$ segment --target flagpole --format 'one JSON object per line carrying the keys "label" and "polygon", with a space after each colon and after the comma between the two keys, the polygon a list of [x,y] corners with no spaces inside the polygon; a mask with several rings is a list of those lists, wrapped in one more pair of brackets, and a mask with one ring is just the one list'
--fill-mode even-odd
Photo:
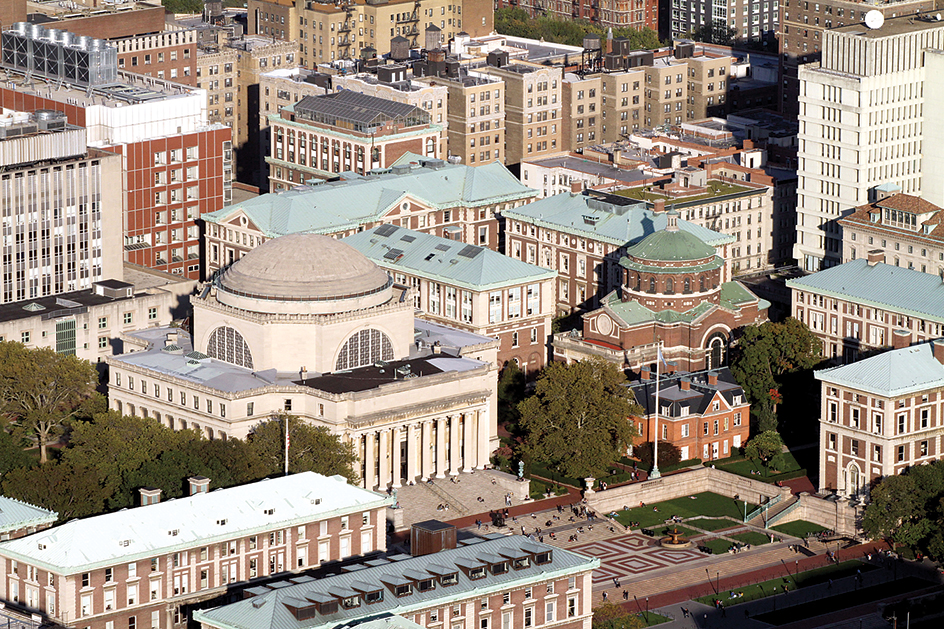
{"label": "flagpole", "polygon": [[650,479],[659,478],[661,474],[658,468],[658,447],[659,427],[658,416],[660,409],[660,382],[662,354],[661,350],[662,344],[660,340],[657,346],[656,377],[655,407],[654,411],[655,421],[655,426],[653,438],[653,466],[649,476]]}
{"label": "flagpole", "polygon": [[289,429],[289,416],[287,413],[285,416],[285,440],[284,447],[285,445],[284,462],[284,474],[287,476],[289,473],[289,446],[290,442]]}

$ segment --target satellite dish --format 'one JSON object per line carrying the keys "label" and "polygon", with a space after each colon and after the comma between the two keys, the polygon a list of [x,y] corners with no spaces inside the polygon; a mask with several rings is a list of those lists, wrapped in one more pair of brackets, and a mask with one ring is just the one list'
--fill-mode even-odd
{"label": "satellite dish", "polygon": [[873,30],[878,29],[884,24],[884,16],[880,10],[869,10],[865,17],[865,23],[868,28]]}

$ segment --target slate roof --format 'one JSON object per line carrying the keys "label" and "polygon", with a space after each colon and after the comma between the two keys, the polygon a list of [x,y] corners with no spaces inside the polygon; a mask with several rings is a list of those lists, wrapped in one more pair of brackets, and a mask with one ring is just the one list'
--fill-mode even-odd
{"label": "slate roof", "polygon": [[384,120],[420,116],[429,120],[429,114],[415,106],[348,90],[320,95],[306,96],[293,106],[295,114],[308,119],[317,118],[333,118],[365,125],[371,124],[378,120]]}
{"label": "slate roof", "polygon": [[889,351],[846,365],[814,372],[816,379],[839,386],[847,387],[886,397],[902,396],[944,386],[944,366],[934,356],[933,345],[944,343],[944,339]]}
{"label": "slate roof", "polygon": [[[681,417],[681,407],[688,407],[688,415],[702,415],[709,409],[711,402],[717,394],[721,395],[730,407],[747,404],[742,387],[737,383],[727,366],[714,371],[680,372],[670,375],[663,375],[660,380],[660,406],[669,407],[668,417]],[[656,382],[652,380],[640,380],[628,385],[636,400],[643,407],[645,416],[652,415],[655,411],[655,396]],[[690,390],[681,390],[680,382],[683,378],[690,381]],[[707,382],[710,372],[718,376],[717,384],[712,385]],[[740,402],[735,403],[734,396],[740,396]]]}
{"label": "slate roof", "polygon": [[[919,197],[903,194],[895,194],[884,199],[857,207],[853,212],[839,220],[841,224],[854,226],[875,231],[888,232],[902,238],[938,245],[944,238],[944,211],[939,207]],[[884,223],[884,208],[916,214],[918,222],[916,231],[891,223]],[[878,222],[872,222],[871,213],[878,213],[882,215]]]}
{"label": "slate roof", "polygon": [[58,513],[8,497],[0,496],[0,534],[13,532],[22,529],[53,523],[58,517]]}
{"label": "slate roof", "polygon": [[391,272],[399,270],[433,280],[478,291],[483,291],[504,286],[551,279],[557,276],[557,272],[518,260],[489,249],[414,231],[391,225],[384,225],[341,239],[346,243],[383,268]]}
{"label": "slate roof", "polygon": [[[403,163],[415,162],[424,164],[402,174],[386,172],[353,179],[298,187],[291,190],[264,195],[200,216],[208,222],[224,223],[239,212],[243,212],[269,238],[292,233],[309,233],[332,234],[378,221],[409,196],[436,209],[467,207],[533,198],[538,192],[523,185],[500,163],[496,162],[477,167],[431,160],[410,154]],[[429,163],[439,163],[434,167],[429,167]]]}
{"label": "slate roof", "polygon": [[[417,557],[404,556],[401,560],[382,563],[373,561],[369,567],[354,567],[345,573],[265,592],[259,587],[257,596],[212,609],[195,611],[192,618],[204,626],[225,629],[321,629],[356,626],[358,621],[386,613],[408,615],[427,608],[473,597],[480,597],[558,578],[599,567],[600,560],[537,542],[522,536],[494,535],[487,539],[479,538],[461,542],[459,547]],[[363,602],[350,610],[340,606],[335,613],[312,612],[312,617],[299,621],[286,605],[312,605],[314,601],[336,601],[343,597],[377,589],[383,592],[383,600],[368,605]],[[528,566],[498,574],[486,569],[484,578],[470,580],[465,569],[472,567],[487,567],[487,559],[508,561],[510,557],[532,555]],[[409,595],[396,597],[392,589],[397,584],[406,584],[421,577],[427,579],[457,573],[458,583],[448,586],[440,586],[421,592],[416,586]],[[550,562],[538,565],[533,559],[533,555],[550,551]]]}
{"label": "slate roof", "polygon": [[[521,221],[608,243],[616,246],[633,245],[652,233],[666,229],[667,217],[665,212],[654,212],[641,202],[618,206],[580,194],[563,193],[535,201],[527,205],[502,212],[503,217]],[[692,234],[713,247],[733,242],[735,237],[714,231],[684,220],[678,220],[679,229]]]}
{"label": "slate roof", "polygon": [[866,259],[857,259],[803,277],[787,280],[786,287],[796,290],[811,292],[850,301],[932,321],[944,323],[944,283],[938,276],[879,262],[870,267]]}
{"label": "slate roof", "polygon": [[342,476],[327,477],[313,472],[304,472],[162,502],[69,522],[22,538],[0,543],[0,556],[8,557],[61,574],[74,574],[194,547],[340,515],[392,505],[393,498],[350,485]]}

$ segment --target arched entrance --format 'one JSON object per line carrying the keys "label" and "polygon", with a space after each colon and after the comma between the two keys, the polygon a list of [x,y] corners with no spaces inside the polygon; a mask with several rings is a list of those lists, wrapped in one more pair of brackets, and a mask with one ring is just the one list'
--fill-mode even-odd
{"label": "arched entrance", "polygon": [[721,332],[715,332],[708,337],[705,344],[706,356],[706,369],[716,369],[725,365],[727,358],[727,337]]}
{"label": "arched entrance", "polygon": [[846,496],[851,499],[859,497],[862,491],[863,479],[860,469],[856,463],[850,463],[844,472],[844,485],[846,489]]}

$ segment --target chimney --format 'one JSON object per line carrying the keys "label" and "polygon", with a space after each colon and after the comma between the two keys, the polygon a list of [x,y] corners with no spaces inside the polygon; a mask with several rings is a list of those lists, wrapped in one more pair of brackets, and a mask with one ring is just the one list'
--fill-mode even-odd
{"label": "chimney", "polygon": [[150,487],[144,487],[139,489],[140,501],[141,506],[146,506],[156,504],[160,502],[161,490],[162,489]]}
{"label": "chimney", "polygon": [[665,199],[654,200],[652,209],[654,213],[660,213],[665,211]]}
{"label": "chimney", "polygon": [[899,329],[892,330],[892,345],[894,349],[901,349],[910,346],[911,342],[911,334],[909,330]]}
{"label": "chimney", "polygon": [[613,38],[613,34],[612,27],[610,27],[607,33],[606,46],[605,50],[607,54],[612,53]]}
{"label": "chimney", "polygon": [[931,342],[934,357],[939,363],[944,364],[944,341],[940,340],[936,340]]}
{"label": "chimney", "polygon": [[744,139],[742,144],[742,148],[745,149],[750,149],[754,148],[754,144],[752,140],[750,139]]}
{"label": "chimney", "polygon": [[300,369],[300,379],[304,381],[305,380],[307,379],[307,368],[303,365]]}
{"label": "chimney", "polygon": [[199,493],[208,493],[210,479],[202,476],[196,476],[188,478],[190,489],[189,495],[192,496]]}
{"label": "chimney", "polygon": [[718,381],[718,375],[716,371],[712,371],[707,374],[707,378],[708,384],[713,386],[717,385]]}
{"label": "chimney", "polygon": [[690,381],[686,378],[681,378],[679,381],[679,385],[681,390],[686,391],[690,390]]}
{"label": "chimney", "polygon": [[578,194],[582,193],[583,187],[583,181],[571,181],[571,192],[574,194]]}
{"label": "chimney", "polygon": [[648,367],[642,367],[641,369],[640,376],[641,380],[642,380],[646,381],[651,380],[651,375],[650,371]]}
{"label": "chimney", "polygon": [[884,263],[885,261],[884,251],[880,249],[876,249],[868,251],[867,256],[867,260],[868,266],[872,267],[879,263]]}

